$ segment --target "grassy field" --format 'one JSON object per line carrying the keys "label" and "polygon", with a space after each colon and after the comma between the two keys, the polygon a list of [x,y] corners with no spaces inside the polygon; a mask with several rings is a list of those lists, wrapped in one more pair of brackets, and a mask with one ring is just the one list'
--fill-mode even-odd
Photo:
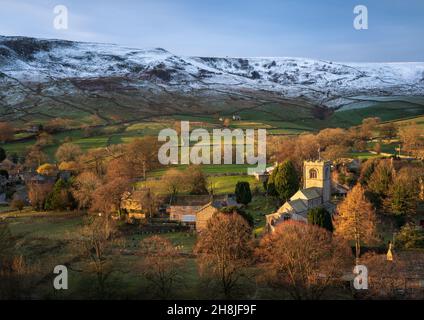
{"label": "grassy field", "polygon": [[[313,106],[300,102],[268,103],[250,106],[247,102],[245,108],[238,109],[237,113],[241,116],[242,121],[232,121],[229,128],[254,129],[266,129],[268,135],[295,135],[305,132],[314,132],[327,127],[339,127],[346,128],[360,124],[364,118],[379,116],[383,122],[393,121],[400,125],[408,125],[413,121],[424,127],[424,98],[420,97],[354,97],[351,104],[321,119],[315,116]],[[222,127],[222,123],[218,119],[218,114],[222,117],[231,117],[235,109],[229,106],[226,111],[222,111],[212,115],[205,114],[201,115],[176,113],[171,116],[158,116],[142,121],[138,121],[126,114],[130,111],[122,110],[124,118],[130,117],[127,123],[122,119],[120,125],[116,124],[117,120],[109,124],[103,122],[103,127],[98,128],[92,136],[87,137],[82,130],[75,130],[53,134],[54,141],[52,145],[46,146],[44,150],[53,162],[55,153],[59,145],[66,141],[71,141],[85,150],[107,146],[113,144],[126,143],[137,137],[150,136],[157,136],[160,130],[167,128],[173,128],[175,121],[191,121],[191,129],[202,127],[209,130]],[[35,139],[16,142],[10,142],[2,146],[9,153],[15,153],[23,154],[27,148],[35,143]],[[87,117],[84,115],[80,122],[81,125],[93,120],[93,115]],[[23,138],[23,132],[18,138]],[[28,118],[26,122],[32,122]]]}
{"label": "grassy field", "polygon": [[[73,242],[76,238],[78,228],[82,226],[84,216],[70,212],[35,212],[27,209],[20,213],[11,213],[2,215],[8,221],[11,232],[17,244],[17,251],[24,256],[28,264],[36,266],[38,280],[32,289],[32,296],[36,298],[63,299],[86,298],[95,298],[95,278],[85,272],[80,272],[87,269],[86,261],[79,258]],[[138,232],[135,225],[133,232],[123,233],[121,238],[114,246],[114,254],[107,257],[114,269],[108,281],[108,288],[118,297],[131,299],[140,298],[156,298],[154,291],[147,280],[139,272],[138,265],[142,259],[137,253],[140,241],[152,235]],[[201,299],[216,298],[216,295],[199,276],[196,260],[192,253],[197,237],[192,232],[170,232],[160,234],[171,241],[174,245],[179,247],[185,258],[185,262],[181,271],[181,282],[175,289],[172,296],[181,299]],[[260,196],[254,199],[247,209],[255,218],[255,234],[259,233],[264,225],[264,214],[271,212],[275,209],[264,197]],[[69,290],[61,291],[54,291],[51,284],[53,277],[52,269],[57,265],[69,265]],[[260,288],[258,293],[263,292],[264,298],[284,298],[279,292],[277,296],[267,288]],[[246,279],[241,285],[254,291],[254,282]]]}

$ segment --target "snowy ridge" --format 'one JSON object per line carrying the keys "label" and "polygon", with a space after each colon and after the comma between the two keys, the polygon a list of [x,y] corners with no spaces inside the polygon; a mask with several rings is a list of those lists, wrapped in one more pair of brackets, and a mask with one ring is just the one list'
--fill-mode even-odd
{"label": "snowy ridge", "polygon": [[165,87],[169,90],[188,92],[201,89],[252,90],[261,90],[273,92],[287,98],[301,97],[320,105],[335,107],[342,105],[344,98],[357,95],[424,95],[424,62],[388,63],[340,63],[300,58],[281,57],[277,58],[226,58],[204,57],[184,57],[175,55],[161,48],[143,50],[123,47],[111,44],[86,43],[57,40],[49,40],[20,37],[8,37],[0,36],[0,80],[2,75],[24,82],[38,82],[43,83],[65,79],[122,78],[134,82],[135,87],[145,86],[151,83]]}

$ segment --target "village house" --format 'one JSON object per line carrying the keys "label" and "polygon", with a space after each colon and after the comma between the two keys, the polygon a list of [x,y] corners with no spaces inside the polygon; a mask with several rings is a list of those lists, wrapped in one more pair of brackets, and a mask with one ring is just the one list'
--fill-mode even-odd
{"label": "village house", "polygon": [[227,196],[222,199],[216,199],[210,202],[201,208],[196,212],[196,232],[200,232],[206,228],[209,220],[222,209],[226,207],[240,207],[241,205],[232,197]]}
{"label": "village house", "polygon": [[225,207],[240,207],[241,205],[230,195],[217,196],[205,195],[190,195],[186,196],[178,196],[169,208],[170,221],[177,221],[181,223],[194,226],[198,232],[205,228],[209,219],[216,213]]}
{"label": "village house", "polygon": [[142,200],[145,194],[150,191],[148,188],[142,188],[144,189],[134,190],[130,192],[125,192],[122,197],[121,206],[127,213],[129,218],[137,219],[137,220],[146,218],[146,213],[144,209],[143,210]]}
{"label": "village house", "polygon": [[277,164],[277,163],[273,166],[268,167],[264,170],[266,171],[257,171],[253,173],[254,177],[259,181],[262,183],[266,182],[267,181],[269,177],[272,173]]}
{"label": "village house", "polygon": [[196,218],[196,212],[200,209],[206,204],[210,202],[212,198],[211,195],[188,195],[184,196],[177,196],[172,202],[168,210],[170,219],[172,221],[176,221],[189,224],[195,224]]}
{"label": "village house", "polygon": [[310,209],[318,207],[324,207],[330,212],[334,212],[334,205],[330,202],[331,192],[331,162],[319,160],[317,161],[305,161],[303,167],[303,179],[304,183],[303,188],[297,192],[274,213],[266,215],[266,229],[269,231],[273,231],[276,225],[282,222],[290,219],[300,221],[307,222],[307,214]]}

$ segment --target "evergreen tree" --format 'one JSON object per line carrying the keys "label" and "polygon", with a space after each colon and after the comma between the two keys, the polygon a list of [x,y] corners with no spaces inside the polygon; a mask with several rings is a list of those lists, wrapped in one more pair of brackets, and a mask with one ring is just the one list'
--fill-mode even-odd
{"label": "evergreen tree", "polygon": [[393,180],[393,183],[390,185],[387,197],[384,201],[384,206],[385,212],[389,213],[397,217],[403,218],[408,215],[415,213],[417,208],[417,200],[419,197],[419,182],[418,178],[414,176],[414,172],[407,169],[409,168],[404,168],[397,174]]}
{"label": "evergreen tree", "polygon": [[62,179],[59,179],[55,184],[52,191],[49,194],[46,199],[45,206],[45,210],[64,210],[68,208],[76,208],[76,203],[74,199],[70,190],[72,183],[69,182]]}
{"label": "evergreen tree", "polygon": [[246,205],[251,202],[252,198],[252,196],[250,186],[248,182],[242,181],[241,182],[237,182],[235,190],[236,200],[239,203]]}
{"label": "evergreen tree", "polygon": [[333,232],[334,228],[333,226],[331,214],[324,208],[313,208],[308,211],[307,219],[308,217],[308,223],[319,226],[326,229],[331,232]]}
{"label": "evergreen tree", "polygon": [[298,191],[299,187],[299,178],[296,170],[293,164],[289,159],[280,164],[275,167],[269,179],[268,184],[268,192],[270,195],[277,196],[284,202],[288,200],[294,193]]}

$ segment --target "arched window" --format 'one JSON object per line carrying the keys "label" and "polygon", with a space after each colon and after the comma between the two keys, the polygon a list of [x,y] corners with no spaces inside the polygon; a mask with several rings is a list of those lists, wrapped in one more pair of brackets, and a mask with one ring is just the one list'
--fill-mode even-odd
{"label": "arched window", "polygon": [[317,170],[313,169],[312,168],[309,172],[309,178],[312,179],[316,179],[318,175]]}

